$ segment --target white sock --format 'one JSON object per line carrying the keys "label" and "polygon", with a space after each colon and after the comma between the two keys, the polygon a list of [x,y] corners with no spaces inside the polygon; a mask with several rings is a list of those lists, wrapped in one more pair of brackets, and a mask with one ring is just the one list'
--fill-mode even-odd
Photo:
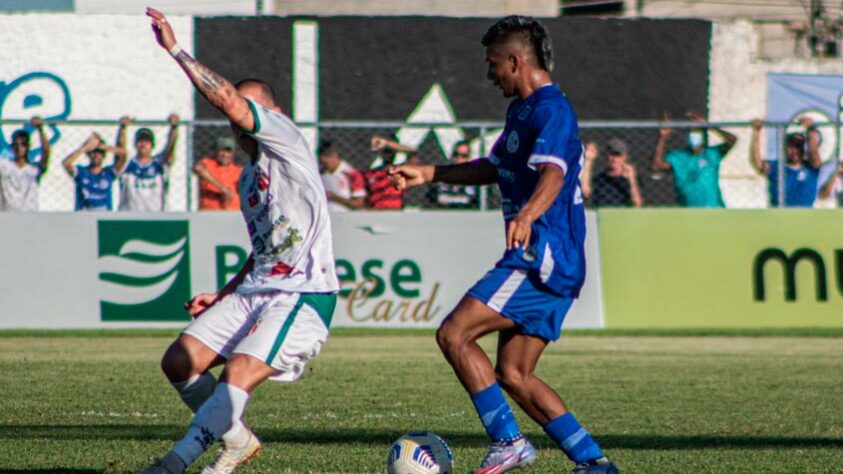
{"label": "white sock", "polygon": [[180,457],[188,467],[197,459],[218,440],[236,423],[241,419],[249,399],[249,394],[240,388],[224,383],[219,383],[216,387],[213,394],[199,409],[193,418],[186,434],[171,450]]}
{"label": "white sock", "polygon": [[[217,382],[214,376],[209,371],[201,374],[195,375],[184,381],[178,382],[172,384],[180,396],[183,401],[190,409],[194,413],[209,399],[214,392]],[[243,427],[242,421],[238,420],[232,426],[232,428],[222,436],[226,443],[232,445],[239,446],[245,443],[245,440],[241,440],[245,434]]]}

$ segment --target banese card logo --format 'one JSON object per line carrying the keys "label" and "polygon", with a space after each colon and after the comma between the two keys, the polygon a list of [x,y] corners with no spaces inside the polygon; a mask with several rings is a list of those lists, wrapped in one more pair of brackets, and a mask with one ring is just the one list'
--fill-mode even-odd
{"label": "banese card logo", "polygon": [[190,298],[191,286],[188,221],[178,220],[148,221],[108,220],[98,222],[98,271],[101,320],[115,322],[165,322],[188,321],[189,317],[183,308],[183,303]]}

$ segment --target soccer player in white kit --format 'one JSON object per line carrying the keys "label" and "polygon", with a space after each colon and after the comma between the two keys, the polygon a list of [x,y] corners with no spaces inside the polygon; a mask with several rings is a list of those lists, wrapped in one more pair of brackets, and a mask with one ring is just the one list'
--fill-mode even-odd
{"label": "soccer player in white kit", "polygon": [[[291,383],[301,375],[307,361],[318,354],[327,337],[339,287],[334,266],[331,231],[325,192],[320,180],[316,159],[295,124],[282,114],[269,84],[252,78],[234,86],[181,50],[163,13],[147,8],[158,43],[174,57],[200,93],[229,118],[238,143],[253,159],[244,169],[240,181],[241,206],[254,251],[240,272],[220,292],[200,294],[185,305],[195,319],[167,350],[160,365],[186,404],[196,413],[185,436],[165,456],[142,473],[181,473],[217,440],[223,439],[223,448],[215,462],[202,473],[228,473],[257,454],[262,446],[253,433],[243,425],[242,417],[251,392],[266,379]],[[226,363],[218,383],[207,369],[222,363]]]}

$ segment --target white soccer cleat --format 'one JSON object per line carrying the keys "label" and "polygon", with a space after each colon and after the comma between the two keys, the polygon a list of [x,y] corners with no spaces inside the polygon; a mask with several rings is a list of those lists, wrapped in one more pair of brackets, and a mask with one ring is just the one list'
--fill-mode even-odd
{"label": "white soccer cleat", "polygon": [[200,474],[229,474],[234,472],[237,467],[248,463],[258,456],[262,448],[262,444],[252,431],[244,427],[247,431],[248,435],[247,443],[240,447],[227,446],[224,443],[214,463],[204,468]]}

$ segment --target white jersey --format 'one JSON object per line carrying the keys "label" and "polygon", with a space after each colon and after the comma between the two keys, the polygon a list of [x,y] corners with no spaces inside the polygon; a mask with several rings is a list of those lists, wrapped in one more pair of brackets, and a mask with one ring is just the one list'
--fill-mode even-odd
{"label": "white jersey", "polygon": [[[340,161],[340,163],[336,170],[332,171],[325,170],[321,175],[321,179],[326,191],[342,198],[348,199],[353,198],[366,198],[365,184],[363,176],[359,171],[344,161]],[[328,204],[329,210],[333,212],[341,212],[348,211],[347,207],[337,202],[329,201]]]}
{"label": "white jersey", "polygon": [[236,291],[243,294],[269,290],[282,290],[301,293],[318,292],[335,292],[339,290],[332,247],[332,236],[325,190],[320,179],[317,161],[304,138],[294,123],[284,115],[271,111],[249,101],[254,117],[255,129],[252,135],[258,142],[258,158],[244,167],[239,184],[242,210],[252,245],[255,266]]}
{"label": "white jersey", "polygon": [[148,163],[142,164],[137,161],[137,157],[133,157],[128,163],[120,175],[120,199],[119,210],[124,211],[158,212],[163,211],[170,170],[163,155],[157,155]]}
{"label": "white jersey", "polygon": [[28,163],[21,168],[15,162],[0,157],[0,188],[2,209],[12,211],[38,211],[38,190],[41,173],[41,167]]}

